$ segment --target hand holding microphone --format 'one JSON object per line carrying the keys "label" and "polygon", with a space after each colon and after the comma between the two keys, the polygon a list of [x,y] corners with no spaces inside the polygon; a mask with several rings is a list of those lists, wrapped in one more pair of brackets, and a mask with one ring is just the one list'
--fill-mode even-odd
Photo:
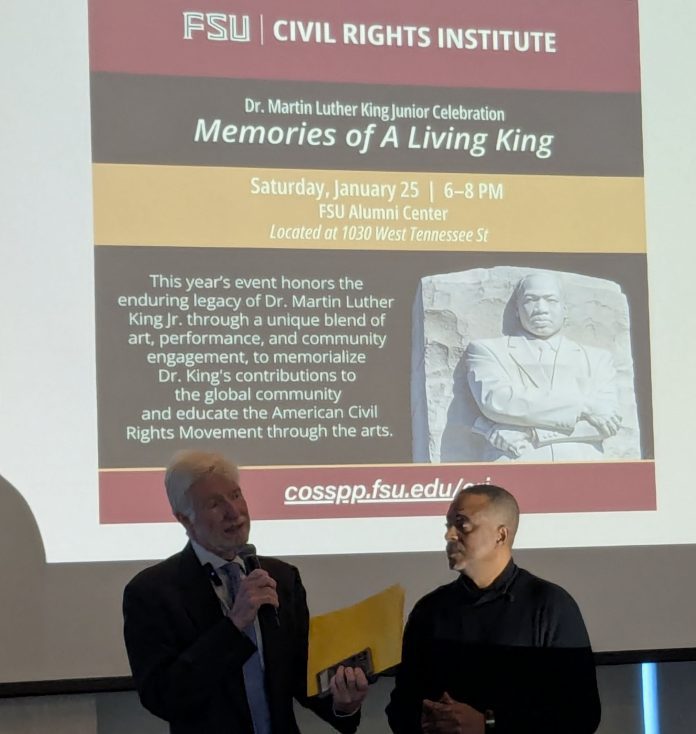
{"label": "hand holding microphone", "polygon": [[243,560],[247,575],[242,577],[232,606],[228,612],[228,616],[238,629],[242,630],[252,624],[257,616],[269,624],[275,626],[279,624],[277,608],[279,603],[276,587],[276,581],[264,570],[260,566],[255,547],[248,543],[238,550],[238,556]]}

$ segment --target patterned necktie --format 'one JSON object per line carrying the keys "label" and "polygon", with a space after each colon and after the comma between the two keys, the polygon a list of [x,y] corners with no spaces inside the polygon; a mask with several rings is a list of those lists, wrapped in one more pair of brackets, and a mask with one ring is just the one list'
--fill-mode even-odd
{"label": "patterned necktie", "polygon": [[[266,693],[264,675],[260,655],[257,648],[243,666],[243,673],[247,699],[251,713],[255,734],[271,734],[270,713]],[[241,569],[238,563],[230,562],[219,569],[227,579],[227,586],[232,602],[241,582]],[[255,625],[253,623],[247,627],[243,631],[256,646],[257,642]]]}

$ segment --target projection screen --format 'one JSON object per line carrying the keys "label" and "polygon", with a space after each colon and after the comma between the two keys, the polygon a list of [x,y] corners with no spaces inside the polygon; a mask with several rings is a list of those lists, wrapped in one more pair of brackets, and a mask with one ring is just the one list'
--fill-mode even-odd
{"label": "projection screen", "polygon": [[[677,83],[693,65],[684,28],[695,10],[685,3],[670,17],[651,1],[465,3],[259,1],[96,0],[42,9],[40,24],[22,3],[10,4],[10,36],[1,53],[10,104],[3,117],[3,336],[0,472],[32,510],[49,564],[159,559],[179,549],[184,539],[161,490],[163,469],[174,451],[192,446],[220,451],[239,462],[253,521],[253,541],[265,554],[292,557],[394,554],[401,569],[411,553],[442,551],[443,516],[454,493],[469,482],[491,481],[516,493],[524,515],[517,546],[542,563],[591,556],[587,572],[633,547],[652,560],[668,546],[691,545],[696,510],[690,499],[689,431],[696,408],[691,385],[695,354],[690,342],[693,250],[690,245],[694,105]],[[537,299],[553,301],[554,315],[528,315]],[[537,348],[545,329],[557,329],[546,353]],[[657,647],[643,637],[632,647]]]}

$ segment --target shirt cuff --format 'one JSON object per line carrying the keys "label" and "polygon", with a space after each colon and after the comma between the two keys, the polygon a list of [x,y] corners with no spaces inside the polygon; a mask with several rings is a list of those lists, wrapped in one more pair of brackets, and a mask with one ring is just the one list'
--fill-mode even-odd
{"label": "shirt cuff", "polygon": [[340,712],[336,710],[335,705],[332,704],[332,709],[333,715],[339,718],[346,718],[351,717],[358,713],[361,708],[361,704],[358,704],[356,708],[350,713]]}

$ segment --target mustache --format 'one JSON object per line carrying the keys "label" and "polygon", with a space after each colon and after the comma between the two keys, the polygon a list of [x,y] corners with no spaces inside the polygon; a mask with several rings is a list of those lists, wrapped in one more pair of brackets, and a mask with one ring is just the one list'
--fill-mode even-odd
{"label": "mustache", "polygon": [[456,542],[449,542],[446,546],[446,552],[449,554],[463,550],[463,546]]}

